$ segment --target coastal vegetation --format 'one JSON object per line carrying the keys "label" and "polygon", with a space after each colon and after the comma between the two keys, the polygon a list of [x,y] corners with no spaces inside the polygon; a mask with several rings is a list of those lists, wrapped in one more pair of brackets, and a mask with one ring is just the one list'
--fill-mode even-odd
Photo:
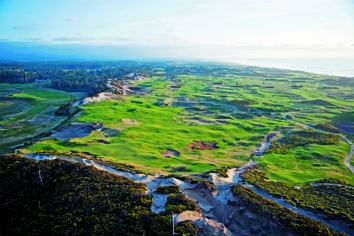
{"label": "coastal vegetation", "polygon": [[293,232],[299,235],[335,235],[337,236],[346,234],[339,233],[333,230],[326,225],[317,221],[298,214],[284,207],[261,196],[256,194],[252,189],[244,187],[239,184],[235,185],[231,188],[231,191],[234,196],[242,201],[242,203],[254,212],[261,214],[268,218],[272,219],[277,222],[283,225],[282,229],[288,232]]}
{"label": "coastal vegetation", "polygon": [[[21,157],[20,155],[8,155],[0,157],[0,216],[2,220],[0,224],[0,231],[2,235],[171,235],[171,215],[166,213],[156,214],[151,211],[151,196],[145,194],[146,186],[141,183],[136,183],[122,176],[116,176],[79,163],[73,163],[60,160],[51,160],[37,161]],[[176,225],[176,232],[188,235],[196,235],[197,228],[189,222],[183,222]],[[188,201],[183,197],[177,196],[171,198],[170,202],[175,207]]]}
{"label": "coastal vegetation", "polygon": [[[242,175],[245,182],[253,185],[269,193],[274,197],[281,198],[288,202],[292,205],[297,207],[302,208],[323,214],[326,214],[328,219],[338,219],[347,222],[354,228],[354,204],[353,187],[347,186],[343,181],[325,180],[320,180],[315,183],[309,183],[299,189],[287,183],[270,181],[265,173],[255,170],[248,170]],[[322,182],[326,184],[317,184]]]}
{"label": "coastal vegetation", "polygon": [[[351,148],[340,135],[354,141],[352,84],[338,77],[291,71],[235,65],[115,62],[78,63],[37,63],[1,64],[0,85],[0,151],[21,153],[85,158],[114,169],[137,173],[163,174],[157,178],[175,178],[215,193],[216,188],[209,175],[214,172],[227,179],[229,168],[238,167],[251,160],[258,162],[265,167],[261,172],[248,170],[244,175],[244,180],[276,197],[281,197],[294,206],[325,215],[330,219],[353,224],[351,187],[354,183],[354,179],[343,163]],[[146,186],[123,177],[114,176],[83,164],[75,164],[61,160],[35,162],[15,155],[0,157],[1,202],[0,216],[6,219],[0,223],[0,233],[6,235],[86,235],[169,235],[171,231],[171,212],[197,211],[200,215],[198,203],[187,198],[177,186],[159,186],[153,194],[168,194],[165,210],[157,214],[151,211],[153,197],[146,193]],[[281,224],[284,231],[302,235],[320,234],[341,235],[322,224],[292,212],[255,194],[252,190],[236,185],[231,191],[238,200],[229,204],[246,204],[247,208]],[[196,235],[198,230],[192,222],[186,221],[176,225],[176,232],[182,235]]]}
{"label": "coastal vegetation", "polygon": [[[24,148],[29,152],[47,151],[87,153],[96,157],[101,161],[109,161],[134,166],[136,170],[143,170],[148,173],[183,174],[198,174],[205,172],[204,177],[213,170],[222,176],[226,176],[227,167],[243,165],[251,158],[268,167],[266,171],[270,179],[285,181],[292,184],[301,184],[307,181],[333,177],[353,184],[353,180],[343,165],[343,159],[349,150],[349,146],[336,136],[304,129],[297,121],[325,131],[341,129],[340,133],[344,132],[342,122],[351,122],[354,107],[350,97],[352,85],[340,77],[313,74],[296,71],[272,69],[237,65],[153,63],[116,62],[58,63],[35,63],[1,64],[2,71],[14,71],[19,68],[23,71],[30,72],[66,71],[63,75],[38,82],[23,84],[0,84],[3,98],[9,99],[1,103],[0,112],[15,111],[13,116],[4,118],[1,122],[0,132],[3,138],[0,142],[4,151],[20,144],[28,144]],[[47,87],[56,81],[65,84],[86,83],[84,77],[90,78],[97,75],[90,83],[95,80],[106,81],[102,86],[108,86],[108,78],[120,83],[129,75],[117,76],[131,71],[148,75],[144,80],[132,81],[124,85],[132,89],[126,96],[121,95],[104,101],[80,106],[81,111],[70,120],[66,114],[70,107],[69,103],[87,95],[89,91],[64,93]],[[61,140],[43,137],[57,127],[58,123],[63,127],[73,121],[104,124],[102,129],[92,132],[88,136]],[[265,151],[262,157],[254,156],[260,144],[269,133],[276,133],[279,139],[274,141],[270,149]],[[30,108],[19,115],[15,103],[25,107],[29,104]],[[283,118],[285,112],[291,117],[291,121]],[[353,134],[348,133],[348,138],[353,139]],[[54,116],[56,111],[62,116]],[[32,141],[34,130],[36,136]]]}
{"label": "coastal vegetation", "polygon": [[300,131],[293,131],[285,137],[271,143],[271,145],[267,150],[266,148],[265,153],[271,153],[273,152],[279,154],[287,154],[290,148],[298,146],[301,146],[312,143],[315,143],[323,145],[327,145],[336,144],[338,140],[338,136],[334,134],[319,132],[315,130],[311,129],[306,129],[308,130]]}
{"label": "coastal vegetation", "polygon": [[177,186],[172,185],[170,186],[159,186],[156,190],[157,193],[164,194],[175,194],[179,193],[179,187]]}
{"label": "coastal vegetation", "polygon": [[1,153],[11,150],[11,147],[26,143],[30,143],[39,136],[43,137],[50,131],[56,128],[68,118],[67,116],[56,116],[55,112],[60,105],[68,103],[69,98],[72,101],[85,96],[83,93],[74,93],[64,94],[60,92],[42,88],[46,82],[42,82],[26,84],[0,84],[0,126],[2,127],[0,133],[0,153]]}
{"label": "coastal vegetation", "polygon": [[195,211],[199,208],[196,202],[193,201],[188,199],[184,194],[178,193],[172,193],[168,196],[167,201],[165,207],[167,212],[168,211],[176,213],[181,213],[185,211]]}
{"label": "coastal vegetation", "polygon": [[270,180],[278,182],[285,182],[295,186],[303,186],[308,182],[323,179],[335,178],[350,184],[354,184],[354,179],[352,173],[344,166],[344,159],[348,154],[350,150],[350,146],[343,140],[339,139],[337,144],[331,145],[309,144],[302,146],[292,147],[286,155],[274,153],[267,153],[262,156],[264,157],[255,157],[253,159],[266,167],[264,171]]}
{"label": "coastal vegetation", "polygon": [[340,133],[341,131],[341,130],[335,127],[333,122],[329,122],[331,123],[319,124],[314,126],[314,128],[325,131],[332,133]]}

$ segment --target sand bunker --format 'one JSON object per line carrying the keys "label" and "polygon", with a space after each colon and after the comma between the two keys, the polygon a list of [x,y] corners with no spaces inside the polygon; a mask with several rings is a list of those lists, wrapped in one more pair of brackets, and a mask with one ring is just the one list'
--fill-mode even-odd
{"label": "sand bunker", "polygon": [[85,137],[89,135],[94,131],[99,130],[103,128],[103,125],[99,123],[82,123],[74,122],[76,123],[69,124],[69,125],[59,129],[58,131],[51,131],[52,134],[48,137],[51,138],[56,138],[62,140],[64,140],[72,138],[76,138]]}
{"label": "sand bunker", "polygon": [[175,156],[180,156],[180,152],[172,149],[167,149],[165,152],[161,153],[161,155],[167,158],[169,158]]}
{"label": "sand bunker", "polygon": [[94,102],[100,102],[106,100],[111,100],[117,97],[118,95],[108,92],[102,92],[104,93],[100,93],[96,96],[88,97],[78,101],[73,104],[73,106],[85,105]]}
{"label": "sand bunker", "polygon": [[123,118],[121,122],[122,122],[122,125],[127,126],[136,126],[141,124],[142,123],[135,120],[127,118]]}
{"label": "sand bunker", "polygon": [[165,207],[166,201],[167,203],[167,199],[169,195],[170,194],[159,194],[155,192],[153,192],[149,193],[153,196],[152,202],[151,209],[153,212],[158,213],[162,211],[166,210]]}
{"label": "sand bunker", "polygon": [[192,150],[212,150],[220,148],[218,147],[216,142],[208,142],[198,141],[194,141],[194,142],[188,145],[189,149]]}

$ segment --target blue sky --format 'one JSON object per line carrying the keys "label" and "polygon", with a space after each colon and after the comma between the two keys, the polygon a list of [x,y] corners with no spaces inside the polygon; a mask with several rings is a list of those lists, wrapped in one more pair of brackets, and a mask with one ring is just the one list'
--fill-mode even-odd
{"label": "blue sky", "polygon": [[3,45],[14,43],[36,48],[40,46],[52,47],[87,48],[96,48],[95,53],[99,53],[99,47],[103,51],[111,49],[111,56],[115,53],[121,57],[130,54],[138,58],[195,58],[229,60],[256,58],[354,58],[354,0],[349,0],[0,0],[0,40]]}

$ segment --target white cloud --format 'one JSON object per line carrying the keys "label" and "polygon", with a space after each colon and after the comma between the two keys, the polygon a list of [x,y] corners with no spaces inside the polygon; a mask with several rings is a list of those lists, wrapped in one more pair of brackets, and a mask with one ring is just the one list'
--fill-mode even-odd
{"label": "white cloud", "polygon": [[[32,38],[41,39],[36,41],[57,44],[124,46],[136,46],[148,48],[159,48],[169,54],[175,53],[179,55],[184,52],[186,57],[232,57],[236,56],[269,57],[283,56],[306,57],[313,55],[322,56],[347,56],[353,52],[354,32],[354,20],[353,16],[354,4],[347,0],[198,0],[188,0],[160,1],[156,0],[142,1],[138,0],[124,1],[107,0],[104,5],[99,1],[90,0],[82,4],[83,1],[55,0],[49,1],[37,0],[42,3],[32,7],[41,9],[42,15],[35,15],[27,14],[31,10],[19,4],[20,0],[13,0],[12,9],[8,8],[5,14],[0,15],[0,37],[12,41],[28,41]],[[22,11],[21,18],[17,15]]]}

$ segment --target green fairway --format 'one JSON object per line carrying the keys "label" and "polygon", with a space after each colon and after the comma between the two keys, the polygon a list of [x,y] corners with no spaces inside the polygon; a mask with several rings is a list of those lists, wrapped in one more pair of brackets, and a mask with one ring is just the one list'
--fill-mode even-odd
{"label": "green fairway", "polygon": [[0,84],[0,89],[2,92],[0,98],[0,113],[1,117],[0,122],[1,127],[3,128],[0,133],[0,152],[6,151],[12,146],[31,141],[32,137],[44,132],[48,132],[62,122],[67,117],[58,117],[53,114],[60,104],[68,102],[68,96],[72,101],[83,94],[78,93],[76,94],[69,94],[57,91],[50,91],[44,88],[45,82],[39,82],[41,83],[23,84]]}
{"label": "green fairway", "polygon": [[[102,122],[105,128],[83,138],[76,138],[64,141],[49,139],[37,143],[33,148],[38,151],[53,148],[59,151],[71,151],[88,152],[110,160],[134,165],[147,172],[196,173],[223,166],[239,165],[248,161],[268,132],[275,132],[278,138],[286,136],[290,131],[305,129],[300,125],[282,118],[284,113],[289,113],[294,120],[312,125],[351,119],[354,103],[342,96],[349,96],[351,90],[345,86],[340,87],[339,78],[299,72],[281,71],[255,68],[250,72],[245,72],[241,75],[230,73],[218,76],[214,75],[193,75],[181,73],[167,80],[161,67],[153,77],[147,80],[134,82],[134,85],[145,89],[147,93],[119,97],[115,100],[94,103],[81,107],[85,110],[77,121],[84,122]],[[293,148],[286,155],[274,154],[265,154],[263,158],[255,157],[254,159],[267,167],[270,179],[300,185],[305,182],[325,178],[333,177],[353,183],[353,177],[343,164],[350,147],[341,139],[336,145],[311,144]],[[201,150],[190,148],[194,141],[216,143],[217,149],[209,150]],[[326,84],[336,84],[341,92],[342,97],[333,96],[332,89]],[[176,151],[180,155],[165,157],[161,154],[168,150]],[[35,94],[29,96],[41,96]]]}
{"label": "green fairway", "polygon": [[301,185],[307,182],[331,177],[346,181],[349,183],[354,184],[353,174],[348,171],[344,164],[344,159],[350,149],[349,145],[345,141],[341,140],[337,145],[322,145],[314,144],[293,148],[285,155],[272,153],[266,154],[261,158],[255,158],[256,161],[266,166],[267,168],[266,172],[270,179],[277,181],[282,181],[297,185]]}
{"label": "green fairway", "polygon": [[[83,110],[75,121],[87,123],[96,122],[102,123],[104,128],[85,137],[62,140],[48,138],[38,141],[32,146],[27,147],[27,151],[41,151],[45,150],[70,151],[94,154],[104,159],[133,165],[146,172],[155,173],[198,173],[219,167],[240,165],[252,159],[266,166],[270,178],[300,185],[305,182],[322,178],[332,177],[352,182],[352,176],[342,163],[350,148],[343,140],[331,145],[308,144],[304,146],[291,148],[286,155],[268,153],[261,157],[253,157],[264,138],[270,133],[276,133],[275,141],[293,132],[305,129],[299,122],[311,125],[335,124],[339,122],[349,122],[353,120],[354,98],[351,93],[354,86],[340,77],[320,75],[293,71],[242,66],[216,65],[182,65],[174,67],[163,66],[155,68],[152,76],[148,79],[128,82],[140,92],[132,92],[125,96],[119,96],[114,99],[93,103],[79,107]],[[50,131],[68,118],[64,116],[60,117],[53,115],[60,105],[85,95],[81,93],[69,93],[46,88],[47,82],[26,84],[0,84],[1,146],[3,151],[10,146],[31,141],[32,137]],[[285,113],[294,121],[283,119]],[[353,135],[348,134],[349,139],[353,139]]]}
{"label": "green fairway", "polygon": [[[203,171],[222,166],[240,164],[248,160],[251,148],[255,148],[255,143],[250,143],[247,148],[237,144],[241,140],[246,140],[250,137],[257,134],[259,132],[245,132],[241,125],[236,123],[227,125],[203,126],[190,126],[184,122],[182,116],[183,110],[179,108],[167,107],[158,107],[142,100],[133,99],[122,102],[116,101],[106,101],[99,103],[94,103],[84,107],[85,112],[78,121],[87,122],[91,122],[102,121],[106,128],[119,130],[119,135],[112,137],[107,136],[104,130],[96,132],[85,138],[76,139],[72,139],[68,142],[48,140],[34,146],[36,150],[49,145],[58,150],[69,150],[73,149],[93,153],[117,161],[129,163],[150,168],[155,170],[161,168],[165,171],[177,172],[181,170],[194,173]],[[195,140],[209,142],[216,142],[219,148],[215,150],[203,150],[199,151],[191,150],[187,146]],[[161,154],[168,149],[178,150],[181,154],[179,157],[164,158]],[[103,144],[97,141],[102,139],[110,143],[108,144]],[[90,143],[86,147],[84,143]]]}

